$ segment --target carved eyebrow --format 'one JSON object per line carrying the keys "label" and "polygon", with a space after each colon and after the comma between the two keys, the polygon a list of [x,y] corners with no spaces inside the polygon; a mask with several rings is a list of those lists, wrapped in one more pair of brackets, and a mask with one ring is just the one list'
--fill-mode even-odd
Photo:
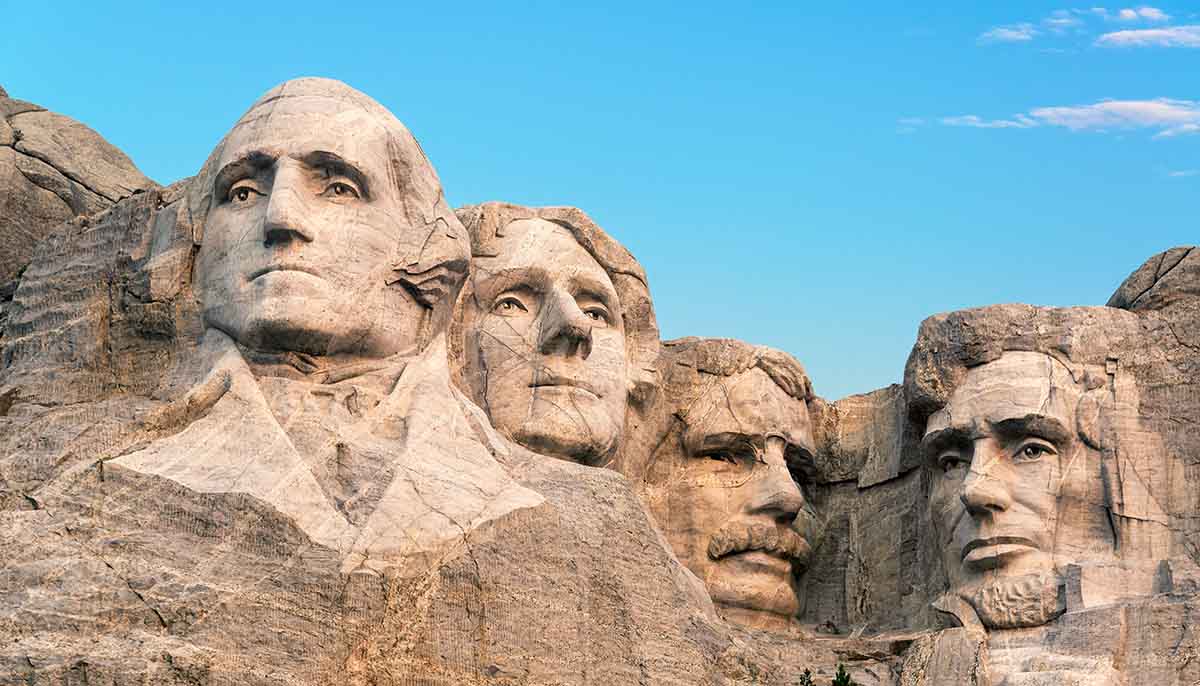
{"label": "carved eyebrow", "polygon": [[1019,438],[1026,436],[1034,436],[1047,440],[1060,446],[1069,444],[1073,437],[1073,432],[1064,425],[1059,419],[1043,415],[1032,414],[1022,417],[1007,419],[990,423],[994,432],[1007,439]]}
{"label": "carved eyebrow", "polygon": [[222,167],[215,177],[214,190],[218,202],[223,201],[233,183],[240,179],[255,176],[274,164],[276,156],[261,150],[253,150]]}
{"label": "carved eyebrow", "polygon": [[317,150],[297,158],[308,167],[323,170],[331,175],[342,176],[350,179],[358,186],[364,197],[369,198],[371,195],[370,184],[365,174],[356,166],[335,153]]}
{"label": "carved eyebrow", "polygon": [[709,434],[702,437],[696,449],[697,453],[702,454],[706,451],[718,449],[724,449],[735,447],[751,446],[755,445],[755,438],[748,435],[736,432],[720,432],[722,433]]}
{"label": "carved eyebrow", "polygon": [[922,453],[934,457],[936,453],[949,447],[965,445],[972,439],[973,432],[963,427],[949,427],[944,429],[934,431],[925,435],[920,442],[920,449]]}
{"label": "carved eyebrow", "polygon": [[493,271],[487,271],[482,267],[477,268],[478,276],[476,280],[477,293],[481,291],[486,295],[490,296],[500,292],[523,286],[541,289],[545,282],[547,274],[544,268],[536,265],[517,267],[509,267]]}
{"label": "carved eyebrow", "polygon": [[598,299],[606,306],[613,310],[613,315],[619,318],[620,314],[618,310],[620,305],[618,296],[613,285],[588,274],[576,274],[571,281],[577,292],[576,295],[585,295]]}

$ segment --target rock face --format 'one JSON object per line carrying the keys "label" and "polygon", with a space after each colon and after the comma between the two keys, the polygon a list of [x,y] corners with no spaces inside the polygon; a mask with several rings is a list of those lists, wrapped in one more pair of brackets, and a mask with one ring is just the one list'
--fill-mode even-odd
{"label": "rock face", "polygon": [[[861,685],[1192,684],[1200,680],[1195,616],[1200,585],[1200,392],[1200,253],[1181,247],[1152,258],[1102,307],[1056,308],[1006,305],[935,315],[922,323],[901,384],[832,402],[817,397],[804,367],[787,353],[724,338],[659,342],[646,276],[634,258],[580,210],[493,204],[450,210],[435,171],[409,131],[377,102],[337,81],[300,78],[269,91],[237,122],[193,179],[123,197],[100,215],[67,219],[38,242],[9,302],[0,350],[0,684],[766,684],[829,683],[839,664]],[[42,163],[64,171],[100,168],[52,137],[33,137]],[[101,199],[133,187],[63,172],[62,178]]]}
{"label": "rock face", "polygon": [[32,258],[35,247],[57,225],[71,218],[95,214],[138,191],[154,187],[154,182],[144,176],[126,156],[85,125],[27,102],[11,98],[0,88],[0,332],[4,331],[6,315],[16,284],[15,279]]}
{"label": "rock face", "polygon": [[[20,281],[4,343],[0,422],[2,588],[0,682],[347,684],[793,683],[805,667],[827,671],[844,661],[863,683],[891,683],[907,638],[795,640],[728,625],[717,616],[703,586],[676,560],[627,480],[617,472],[531,452],[496,432],[483,412],[451,385],[446,333],[471,252],[466,232],[442,198],[437,176],[405,128],[372,100],[336,82],[300,79],[270,92],[237,124],[194,179],[132,196],[97,218],[67,222],[42,243]],[[273,159],[255,154],[261,148],[288,152]]]}

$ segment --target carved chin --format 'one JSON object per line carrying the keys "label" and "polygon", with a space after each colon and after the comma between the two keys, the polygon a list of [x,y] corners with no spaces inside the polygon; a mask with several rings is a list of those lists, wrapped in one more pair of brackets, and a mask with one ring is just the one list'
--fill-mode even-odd
{"label": "carved chin", "polygon": [[539,454],[566,459],[588,465],[596,465],[615,451],[615,436],[610,433],[602,434],[589,428],[581,429],[579,424],[572,424],[565,426],[556,426],[554,422],[547,422],[539,425],[530,421],[516,431],[511,436],[514,441]]}
{"label": "carved chin", "polygon": [[1065,590],[1054,571],[1044,571],[1040,573],[1009,577],[997,577],[987,580],[972,594],[964,598],[973,606],[983,624],[990,629],[1007,629],[1040,626],[1053,620],[1065,611]]}
{"label": "carved chin", "polygon": [[[718,575],[710,574],[706,582],[710,595],[719,608],[726,611],[734,610],[739,623],[763,626],[782,621],[791,621],[803,611],[805,600],[803,592],[790,574],[784,579],[764,579],[761,575],[727,574]],[[756,617],[758,621],[746,621]]]}
{"label": "carved chin", "polygon": [[593,396],[576,397],[567,392],[550,397],[546,394],[522,398],[519,405],[503,397],[494,399],[489,406],[494,426],[519,444],[537,453],[590,465],[600,464],[615,452],[623,423],[623,417],[617,418]]}

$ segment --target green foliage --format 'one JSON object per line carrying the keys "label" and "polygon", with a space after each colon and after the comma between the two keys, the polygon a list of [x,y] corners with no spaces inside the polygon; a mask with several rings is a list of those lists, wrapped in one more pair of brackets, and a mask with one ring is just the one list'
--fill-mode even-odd
{"label": "green foliage", "polygon": [[845,669],[844,665],[839,664],[833,681],[831,686],[856,686]]}
{"label": "green foliage", "polygon": [[[839,664],[834,679],[831,683],[831,686],[858,686],[858,684],[851,679],[843,664]],[[815,686],[812,676],[811,670],[806,668],[795,686]]]}

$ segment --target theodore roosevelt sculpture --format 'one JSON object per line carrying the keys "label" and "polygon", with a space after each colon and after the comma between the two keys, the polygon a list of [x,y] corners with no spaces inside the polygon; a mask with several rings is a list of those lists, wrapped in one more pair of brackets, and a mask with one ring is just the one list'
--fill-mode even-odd
{"label": "theodore roosevelt sculpture", "polygon": [[648,455],[623,465],[632,478],[639,480],[646,503],[681,561],[704,583],[720,613],[728,619],[761,628],[782,628],[794,624],[803,607],[803,574],[818,532],[815,518],[801,486],[812,474],[814,445],[807,404],[812,395],[810,382],[802,366],[786,353],[729,339],[686,338],[664,344],[660,363],[664,383],[653,414],[656,423],[644,442]]}

